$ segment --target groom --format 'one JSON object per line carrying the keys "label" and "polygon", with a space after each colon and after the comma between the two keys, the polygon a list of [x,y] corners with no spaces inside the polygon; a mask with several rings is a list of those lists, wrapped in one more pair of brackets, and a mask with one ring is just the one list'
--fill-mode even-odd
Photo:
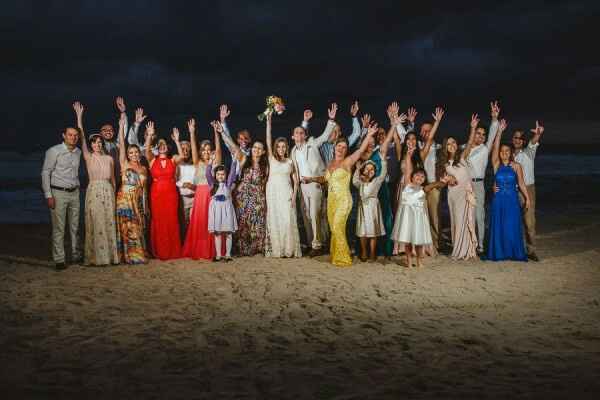
{"label": "groom", "polygon": [[[322,241],[320,224],[321,218],[323,194],[322,189],[320,184],[315,182],[308,183],[305,178],[319,177],[325,175],[326,167],[321,157],[319,149],[328,140],[330,135],[336,124],[334,120],[337,110],[337,106],[334,102],[328,112],[329,120],[323,133],[317,138],[311,137],[307,137],[306,130],[302,127],[296,127],[293,131],[292,138],[295,144],[291,151],[291,158],[294,164],[296,173],[300,182],[302,201],[302,212],[307,239],[311,245],[311,250],[308,256],[313,257],[321,254]],[[312,110],[305,110],[304,115],[305,121],[312,117]]]}

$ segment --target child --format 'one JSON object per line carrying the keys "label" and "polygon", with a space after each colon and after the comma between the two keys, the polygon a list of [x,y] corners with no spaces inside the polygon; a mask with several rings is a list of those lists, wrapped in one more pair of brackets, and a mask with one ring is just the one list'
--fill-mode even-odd
{"label": "child", "polygon": [[411,155],[415,150],[414,146],[408,148],[406,160],[406,168],[403,178],[403,187],[401,202],[397,210],[392,237],[394,241],[400,244],[404,244],[407,261],[406,267],[412,267],[412,257],[413,245],[417,258],[417,267],[422,267],[423,247],[432,244],[432,240],[426,206],[426,196],[422,186],[426,179],[425,171],[421,169],[413,170]]}
{"label": "child", "polygon": [[224,259],[227,262],[232,261],[231,253],[232,243],[232,234],[238,229],[236,216],[231,196],[231,188],[236,177],[236,163],[232,163],[232,167],[226,182],[226,168],[221,165],[214,167],[214,179],[212,164],[215,158],[212,157],[206,169],[206,176],[208,184],[211,188],[211,199],[209,207],[208,225],[208,229],[210,233],[215,235],[215,242],[216,256],[213,261],[219,262],[222,258],[222,239],[225,238],[226,244],[226,253]]}
{"label": "child", "polygon": [[360,238],[361,252],[359,259],[364,262],[367,260],[367,241],[369,242],[370,254],[370,258],[371,262],[375,262],[377,258],[376,247],[378,236],[383,236],[386,234],[383,217],[378,197],[378,193],[381,186],[385,180],[387,173],[387,163],[384,157],[381,163],[382,168],[380,174],[376,178],[376,166],[374,162],[369,160],[355,171],[353,178],[353,185],[359,189],[359,202],[357,214],[356,232],[356,236]]}

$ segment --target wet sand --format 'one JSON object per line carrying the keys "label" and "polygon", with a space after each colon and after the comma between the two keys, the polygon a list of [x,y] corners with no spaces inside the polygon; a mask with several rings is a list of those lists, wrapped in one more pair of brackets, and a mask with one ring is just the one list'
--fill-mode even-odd
{"label": "wet sand", "polygon": [[344,270],[327,264],[326,257],[295,259],[240,258],[229,264],[202,263],[185,259],[139,266],[96,268],[73,266],[60,273],[50,267],[46,226],[3,225],[0,246],[1,350],[0,390],[11,398],[35,399],[112,398],[382,399],[387,398],[593,398],[600,392],[600,214],[585,209],[579,214],[545,216],[539,233],[540,263],[455,262],[442,255],[430,261],[424,269],[407,269],[394,263],[382,264],[358,263]]}

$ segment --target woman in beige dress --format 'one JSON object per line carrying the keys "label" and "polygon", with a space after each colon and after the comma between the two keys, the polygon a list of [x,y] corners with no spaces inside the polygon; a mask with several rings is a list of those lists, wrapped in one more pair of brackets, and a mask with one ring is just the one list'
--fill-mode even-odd
{"label": "woman in beige dress", "polygon": [[83,128],[82,118],[84,107],[78,101],[72,105],[75,111],[82,144],[82,151],[89,177],[89,184],[86,192],[85,207],[85,232],[84,265],[98,265],[119,264],[115,215],[115,187],[114,164],[113,158],[109,155],[104,154],[104,144],[100,135],[91,135],[89,139],[92,152],[89,151]]}
{"label": "woman in beige dress", "polygon": [[475,208],[475,199],[472,186],[472,180],[466,162],[461,156],[457,142],[454,137],[446,137],[437,158],[437,172],[441,185],[448,185],[448,204],[450,213],[452,245],[453,245],[452,258],[457,260],[462,259],[466,260],[476,257],[477,241],[474,216]]}

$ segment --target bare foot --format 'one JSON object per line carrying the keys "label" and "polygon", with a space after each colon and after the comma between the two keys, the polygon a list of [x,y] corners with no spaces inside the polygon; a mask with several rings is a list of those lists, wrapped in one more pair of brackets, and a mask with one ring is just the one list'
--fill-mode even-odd
{"label": "bare foot", "polygon": [[422,268],[423,266],[423,262],[421,258],[417,258],[417,260],[416,264],[417,268]]}

